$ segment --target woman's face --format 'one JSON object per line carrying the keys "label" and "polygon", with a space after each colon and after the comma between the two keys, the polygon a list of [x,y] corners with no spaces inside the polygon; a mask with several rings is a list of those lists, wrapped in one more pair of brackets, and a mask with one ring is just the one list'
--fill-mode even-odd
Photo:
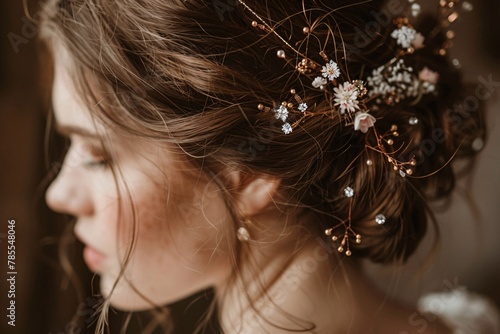
{"label": "woman's face", "polygon": [[118,308],[129,310],[146,309],[152,307],[139,294],[158,304],[170,303],[206,287],[215,285],[228,275],[229,266],[223,229],[228,224],[229,216],[223,202],[214,185],[202,174],[187,163],[180,153],[176,153],[167,145],[150,140],[123,136],[109,130],[91,116],[87,107],[78,99],[65,66],[63,58],[56,60],[55,80],[53,86],[53,102],[57,127],[61,133],[68,136],[71,143],[60,172],[47,191],[46,198],[48,204],[53,210],[76,217],[75,233],[78,239],[85,244],[83,256],[89,268],[100,276],[101,292],[105,297],[110,294],[132,244],[132,250],[122,278],[111,295],[111,304]]}

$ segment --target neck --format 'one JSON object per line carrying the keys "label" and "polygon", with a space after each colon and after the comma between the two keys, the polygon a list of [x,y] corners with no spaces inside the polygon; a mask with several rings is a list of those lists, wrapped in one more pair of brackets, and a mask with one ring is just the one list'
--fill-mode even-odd
{"label": "neck", "polygon": [[[266,253],[260,249],[253,249],[248,257],[255,261],[246,261],[240,276],[234,280],[232,284],[216,289],[220,307],[220,319],[222,328],[229,333],[264,332],[281,333],[280,328],[291,330],[303,330],[308,329],[310,333],[331,333],[335,327],[339,332],[349,327],[353,312],[353,297],[346,276],[353,276],[353,264],[339,263],[339,258],[334,247],[330,247],[325,243],[311,238],[298,248],[287,246],[270,247]],[[257,247],[251,244],[250,249]]]}

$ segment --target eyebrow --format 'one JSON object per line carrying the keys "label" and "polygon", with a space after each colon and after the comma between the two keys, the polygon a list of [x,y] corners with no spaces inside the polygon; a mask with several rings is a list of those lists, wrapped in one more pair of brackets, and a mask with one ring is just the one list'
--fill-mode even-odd
{"label": "eyebrow", "polygon": [[62,135],[69,137],[71,135],[76,135],[87,138],[97,140],[102,139],[102,135],[99,134],[78,126],[64,125],[63,125],[56,123],[55,128],[56,132],[57,132]]}

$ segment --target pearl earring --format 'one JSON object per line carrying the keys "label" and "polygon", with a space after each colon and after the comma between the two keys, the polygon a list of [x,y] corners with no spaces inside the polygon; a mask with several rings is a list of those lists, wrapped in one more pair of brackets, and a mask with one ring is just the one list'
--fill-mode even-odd
{"label": "pearl earring", "polygon": [[[237,231],[237,237],[239,241],[243,242],[247,242],[250,240],[251,240],[250,234],[245,226],[240,226]],[[245,220],[241,223],[243,224],[247,224],[251,222],[249,220]]]}

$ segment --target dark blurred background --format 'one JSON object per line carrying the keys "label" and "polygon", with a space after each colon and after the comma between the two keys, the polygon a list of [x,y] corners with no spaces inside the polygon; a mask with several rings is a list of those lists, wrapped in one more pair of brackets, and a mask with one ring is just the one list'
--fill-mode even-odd
{"label": "dark blurred background", "polygon": [[[0,314],[0,333],[36,333],[91,333],[93,329],[86,326],[98,298],[92,295],[90,283],[92,277],[81,261],[81,249],[76,245],[72,261],[84,289],[80,299],[63,273],[57,257],[57,241],[68,223],[66,218],[52,214],[44,205],[43,196],[46,185],[45,179],[53,165],[47,164],[44,149],[48,88],[44,77],[50,66],[38,55],[37,30],[24,13],[21,0],[1,0],[0,5],[0,157]],[[500,259],[500,192],[499,125],[500,87],[488,101],[490,140],[480,161],[473,186],[462,185],[462,191],[451,210],[438,216],[443,225],[443,249],[429,272],[416,289],[413,279],[421,266],[423,257],[416,256],[410,263],[409,269],[398,275],[398,284],[379,284],[401,299],[411,301],[424,291],[442,288],[443,282],[457,280],[459,284],[488,295],[499,303]],[[500,0],[474,1],[475,11],[466,15],[457,25],[457,46],[453,55],[462,61],[466,78],[477,86],[479,76],[486,78],[492,74],[493,81],[500,82]],[[16,245],[16,327],[7,326],[7,227],[9,219],[15,219]],[[210,295],[208,291],[180,303],[173,309],[177,320],[177,333],[189,333]],[[373,266],[369,268],[378,282],[390,281],[396,269]],[[476,199],[482,220],[473,215],[463,199],[467,192]],[[120,313],[112,313],[112,328],[118,329],[125,316]],[[36,12],[37,1],[28,1],[30,12]],[[130,333],[139,333],[134,327],[140,320],[133,320]],[[79,314],[81,323],[72,323],[72,317]]]}

